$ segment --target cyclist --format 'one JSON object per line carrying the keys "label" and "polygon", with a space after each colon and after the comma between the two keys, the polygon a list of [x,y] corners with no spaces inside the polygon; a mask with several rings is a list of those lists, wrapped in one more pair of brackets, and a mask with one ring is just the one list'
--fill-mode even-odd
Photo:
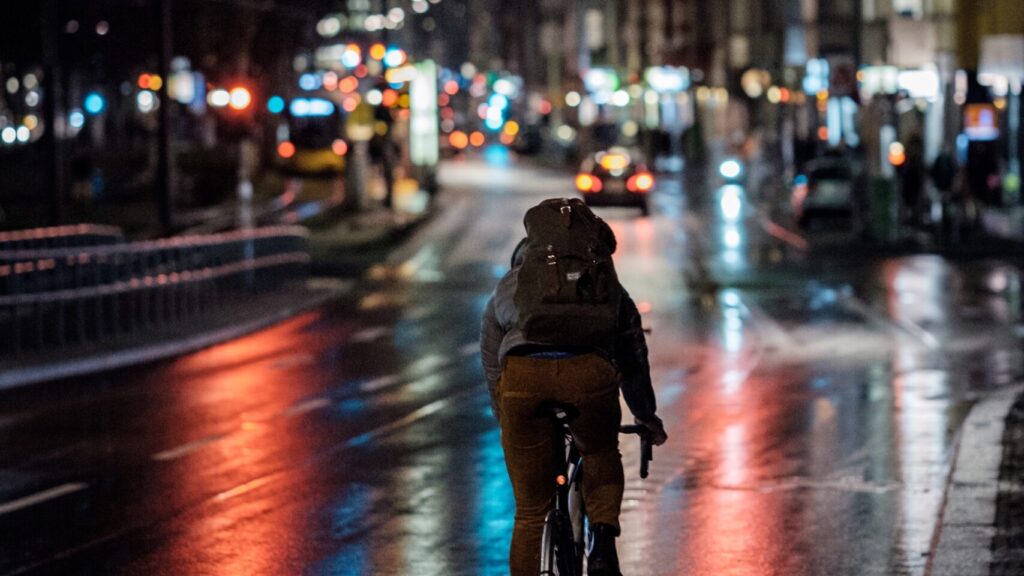
{"label": "cyclist", "polygon": [[[500,280],[484,311],[481,335],[481,352],[494,412],[502,431],[502,445],[516,503],[515,523],[510,554],[511,576],[533,575],[538,572],[540,544],[545,516],[554,506],[553,482],[564,463],[562,428],[551,417],[550,405],[570,407],[570,427],[586,465],[582,486],[593,541],[588,561],[589,576],[620,576],[615,541],[620,532],[619,517],[625,480],[617,441],[621,415],[618,392],[620,385],[626,402],[637,422],[650,430],[652,443],[659,446],[668,439],[662,423],[655,413],[656,403],[649,373],[647,349],[637,306],[623,289],[618,306],[618,331],[604,346],[544,345],[529,341],[516,326],[518,315],[513,296],[516,292],[517,270],[524,261],[525,238],[514,250],[511,270]],[[609,225],[595,217],[601,227],[601,240],[612,253],[617,243]]]}

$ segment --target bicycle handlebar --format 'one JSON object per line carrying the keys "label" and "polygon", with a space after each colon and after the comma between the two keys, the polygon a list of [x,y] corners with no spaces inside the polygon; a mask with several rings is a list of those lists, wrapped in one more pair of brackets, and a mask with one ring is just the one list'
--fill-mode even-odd
{"label": "bicycle handlebar", "polygon": [[640,437],[641,447],[640,476],[643,479],[647,478],[649,470],[649,463],[653,458],[653,446],[650,440],[650,431],[646,426],[640,425],[627,425],[620,427],[619,431],[623,434],[636,434]]}

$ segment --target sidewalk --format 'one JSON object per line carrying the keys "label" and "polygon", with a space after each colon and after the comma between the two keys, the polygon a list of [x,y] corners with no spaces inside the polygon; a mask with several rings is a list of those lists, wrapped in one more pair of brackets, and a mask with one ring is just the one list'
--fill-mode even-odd
{"label": "sidewalk", "polygon": [[994,393],[978,402],[971,410],[963,424],[950,473],[927,573],[933,576],[1006,576],[1024,574],[1024,385],[1018,385]]}

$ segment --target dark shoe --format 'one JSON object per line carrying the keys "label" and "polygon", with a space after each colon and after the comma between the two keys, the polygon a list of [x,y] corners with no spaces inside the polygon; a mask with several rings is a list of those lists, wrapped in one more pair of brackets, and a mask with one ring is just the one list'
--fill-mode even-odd
{"label": "dark shoe", "polygon": [[591,527],[591,546],[587,561],[588,571],[588,576],[622,576],[619,567],[615,542],[618,532],[614,527],[604,524],[596,524]]}

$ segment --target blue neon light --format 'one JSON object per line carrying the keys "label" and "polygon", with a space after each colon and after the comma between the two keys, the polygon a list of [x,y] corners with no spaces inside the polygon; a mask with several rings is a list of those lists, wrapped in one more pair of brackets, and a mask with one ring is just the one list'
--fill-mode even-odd
{"label": "blue neon light", "polygon": [[296,98],[291,101],[289,108],[291,115],[297,117],[322,117],[329,116],[334,113],[335,107],[333,103],[327,100],[319,98]]}
{"label": "blue neon light", "polygon": [[279,96],[273,96],[268,99],[267,106],[268,111],[273,114],[279,114],[284,110],[285,106],[285,102],[283,98]]}
{"label": "blue neon light", "polygon": [[94,115],[100,114],[105,108],[106,103],[104,97],[95,92],[88,93],[84,100],[84,107],[87,113]]}

